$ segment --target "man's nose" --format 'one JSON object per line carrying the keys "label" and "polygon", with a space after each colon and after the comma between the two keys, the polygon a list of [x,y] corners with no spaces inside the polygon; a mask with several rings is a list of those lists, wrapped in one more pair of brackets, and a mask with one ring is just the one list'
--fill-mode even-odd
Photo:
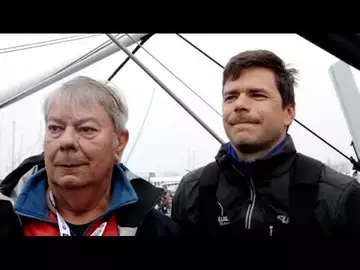
{"label": "man's nose", "polygon": [[60,151],[77,151],[78,149],[78,144],[77,135],[75,129],[72,127],[66,127],[66,128],[61,136],[60,135],[59,141],[59,145]]}
{"label": "man's nose", "polygon": [[241,111],[246,110],[244,111],[249,111],[250,107],[251,100],[247,97],[245,93],[241,93],[243,94],[239,95],[235,102],[235,111]]}

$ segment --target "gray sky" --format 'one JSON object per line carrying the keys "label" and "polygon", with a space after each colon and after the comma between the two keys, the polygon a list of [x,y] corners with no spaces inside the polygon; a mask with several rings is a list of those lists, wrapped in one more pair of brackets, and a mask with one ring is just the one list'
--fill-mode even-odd
{"label": "gray sky", "polygon": [[[131,137],[124,158],[126,158],[137,136],[149,105],[153,89],[155,93],[147,121],[127,165],[135,172],[154,172],[177,171],[182,174],[185,169],[202,166],[214,159],[220,144],[210,135],[174,101],[144,72],[143,72],[131,59],[112,81],[124,91],[129,104],[130,114],[128,125]],[[351,137],[328,72],[329,66],[339,60],[295,34],[191,34],[186,37],[222,64],[226,64],[229,58],[243,50],[254,49],[268,49],[273,51],[294,67],[300,69],[299,84],[296,90],[296,118],[348,155],[355,155],[350,145]],[[64,81],[75,76],[84,75],[103,80],[107,79],[126,56],[124,52],[119,52],[41,91],[12,105],[0,110],[0,179],[8,173],[12,165],[12,124],[15,120],[15,149],[14,166],[18,165],[23,159],[41,151],[44,128],[41,105],[46,94]],[[221,112],[221,82],[222,70],[174,34],[156,34],[143,46],[220,112]],[[6,54],[0,54],[0,98],[14,87],[56,67],[86,53],[108,39],[104,35],[78,41]],[[148,67],[197,114],[225,140],[221,117],[216,114],[146,53],[140,49],[136,55]],[[318,139],[294,122],[290,130],[298,151],[323,161],[342,162],[346,160]],[[34,35],[2,34],[0,38],[0,48],[62,37],[70,35]],[[360,84],[360,71],[354,71],[355,77]]]}

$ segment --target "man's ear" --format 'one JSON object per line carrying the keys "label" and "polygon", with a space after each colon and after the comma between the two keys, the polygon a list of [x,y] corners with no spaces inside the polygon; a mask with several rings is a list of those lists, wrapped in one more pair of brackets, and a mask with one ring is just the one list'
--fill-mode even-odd
{"label": "man's ear", "polygon": [[284,125],[288,127],[290,126],[293,121],[294,121],[296,112],[295,108],[295,104],[288,104],[284,110],[285,117],[284,121]]}
{"label": "man's ear", "polygon": [[124,129],[118,134],[116,139],[117,145],[116,149],[115,158],[118,161],[120,161],[125,148],[128,142],[129,138],[129,134],[128,130]]}

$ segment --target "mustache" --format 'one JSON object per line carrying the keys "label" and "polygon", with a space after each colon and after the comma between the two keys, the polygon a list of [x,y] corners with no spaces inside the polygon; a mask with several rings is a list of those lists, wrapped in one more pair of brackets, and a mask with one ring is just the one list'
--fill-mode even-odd
{"label": "mustache", "polygon": [[260,122],[259,120],[249,116],[238,115],[234,115],[234,116],[229,117],[228,122],[232,125],[248,123],[253,124],[258,124]]}

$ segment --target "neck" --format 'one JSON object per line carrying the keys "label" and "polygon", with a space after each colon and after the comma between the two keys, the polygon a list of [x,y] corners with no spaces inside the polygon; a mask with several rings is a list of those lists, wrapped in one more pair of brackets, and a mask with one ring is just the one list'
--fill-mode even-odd
{"label": "neck", "polygon": [[240,150],[233,146],[234,149],[239,159],[240,159],[246,162],[264,158],[266,154],[267,154],[272,150],[281,142],[285,139],[286,135],[285,133],[284,135],[270,145],[270,146],[260,150],[254,152],[248,153],[244,153],[240,151]]}
{"label": "neck", "polygon": [[[78,190],[74,190],[58,189],[54,187],[49,187],[47,192],[48,206],[55,214],[57,210],[64,220],[72,224],[76,225],[80,225],[88,223],[94,220],[104,213],[107,209],[109,205],[111,196],[110,193],[110,186],[106,188],[100,188],[96,186],[89,188],[83,188]],[[53,206],[49,198],[50,188],[52,192],[56,203],[56,210]]]}

